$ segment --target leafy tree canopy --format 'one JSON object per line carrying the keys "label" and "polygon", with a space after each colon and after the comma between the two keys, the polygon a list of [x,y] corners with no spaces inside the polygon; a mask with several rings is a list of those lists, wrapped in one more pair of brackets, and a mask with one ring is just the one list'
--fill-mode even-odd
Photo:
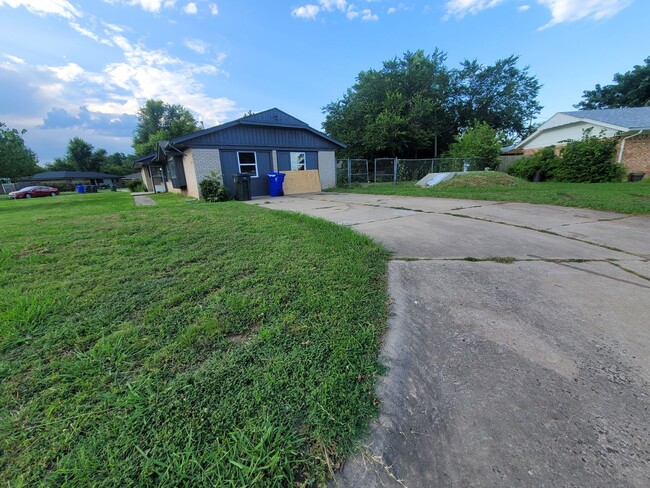
{"label": "leafy tree canopy", "polygon": [[381,70],[360,71],[354,86],[339,100],[330,103],[323,108],[326,117],[323,127],[328,134],[348,144],[347,155],[370,158],[381,156],[418,158],[437,154],[446,148],[462,130],[471,126],[475,121],[488,123],[491,127],[513,138],[526,136],[530,122],[542,109],[536,98],[541,86],[535,77],[528,73],[528,68],[517,68],[518,57],[514,56],[498,61],[492,66],[484,66],[475,61],[464,61],[458,69],[450,69],[445,65],[446,55],[437,49],[429,56],[421,50],[405,53],[403,57],[384,62]]}
{"label": "leafy tree canopy", "polygon": [[26,146],[22,136],[27,131],[8,128],[4,123],[0,122],[0,178],[19,179],[23,177],[29,176],[40,171],[36,154],[31,149]]}
{"label": "leafy tree canopy", "polygon": [[139,157],[155,151],[158,140],[167,140],[200,130],[200,126],[189,110],[181,105],[176,104],[172,105],[166,103],[161,100],[149,100],[138,110],[138,123],[136,127],[132,145],[135,151],[136,156]]}
{"label": "leafy tree canopy", "polygon": [[48,167],[49,170],[54,171],[60,170],[101,172],[110,174],[121,175],[125,175],[133,172],[132,165],[134,157],[131,155],[127,156],[122,153],[114,153],[109,155],[105,149],[101,148],[95,149],[93,145],[79,137],[74,137],[69,140],[65,157],[57,157]]}
{"label": "leafy tree canopy", "polygon": [[633,69],[623,74],[616,73],[613,79],[614,83],[609,85],[602,86],[598,83],[593,90],[588,90],[584,91],[582,96],[583,100],[574,107],[583,110],[650,106],[650,56],[644,60],[644,64],[634,66]]}
{"label": "leafy tree canopy", "polygon": [[478,122],[456,135],[454,142],[450,145],[445,157],[458,158],[466,158],[470,157],[481,158],[477,169],[492,168],[496,168],[499,162],[500,149],[504,144],[504,136],[484,122]]}

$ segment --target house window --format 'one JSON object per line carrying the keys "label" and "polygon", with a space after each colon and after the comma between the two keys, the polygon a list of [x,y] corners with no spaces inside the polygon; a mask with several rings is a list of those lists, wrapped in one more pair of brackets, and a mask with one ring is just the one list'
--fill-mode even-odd
{"label": "house window", "polygon": [[170,179],[172,180],[177,177],[176,168],[176,164],[173,156],[169,156],[167,162],[167,173]]}
{"label": "house window", "polygon": [[256,154],[253,152],[237,152],[238,156],[239,170],[240,173],[252,173],[252,177],[258,177],[256,158]]}
{"label": "house window", "polygon": [[291,170],[294,171],[306,170],[306,154],[303,152],[290,152],[290,158]]}

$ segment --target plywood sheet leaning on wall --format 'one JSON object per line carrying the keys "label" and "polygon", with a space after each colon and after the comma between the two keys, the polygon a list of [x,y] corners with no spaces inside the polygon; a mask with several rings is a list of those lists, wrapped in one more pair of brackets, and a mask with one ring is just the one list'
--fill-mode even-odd
{"label": "plywood sheet leaning on wall", "polygon": [[318,170],[305,170],[303,171],[284,171],[285,177],[283,185],[283,190],[285,195],[316,192],[321,191],[319,172]]}

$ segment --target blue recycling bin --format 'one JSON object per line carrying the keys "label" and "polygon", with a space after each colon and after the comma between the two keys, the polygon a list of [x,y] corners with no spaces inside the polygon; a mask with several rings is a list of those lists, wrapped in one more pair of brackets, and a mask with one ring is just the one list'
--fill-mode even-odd
{"label": "blue recycling bin", "polygon": [[83,185],[76,185],[76,191],[79,193],[85,193],[85,186]]}
{"label": "blue recycling bin", "polygon": [[285,177],[285,173],[275,172],[270,172],[272,173],[267,173],[267,177],[269,185],[269,190],[270,196],[275,197],[284,196],[283,187],[283,182]]}

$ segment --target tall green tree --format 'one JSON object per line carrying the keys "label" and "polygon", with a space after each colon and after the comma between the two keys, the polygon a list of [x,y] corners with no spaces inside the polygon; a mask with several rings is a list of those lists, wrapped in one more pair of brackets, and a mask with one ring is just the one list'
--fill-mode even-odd
{"label": "tall green tree", "polygon": [[0,122],[0,178],[18,179],[23,177],[30,176],[40,171],[36,154],[29,148],[25,144],[23,137],[26,131],[25,129],[20,131],[8,128],[4,123]]}
{"label": "tall green tree", "polygon": [[477,163],[477,169],[491,168],[495,169],[499,162],[500,149],[504,143],[504,136],[485,122],[477,122],[456,136],[454,142],[450,145],[445,157],[458,158],[478,158]]}
{"label": "tall green tree", "polygon": [[574,107],[583,110],[650,106],[650,56],[644,60],[644,65],[635,65],[633,69],[623,74],[616,73],[613,79],[614,83],[609,85],[602,86],[598,83],[593,90],[585,90],[582,96],[583,100]]}
{"label": "tall green tree", "polygon": [[48,169],[53,170],[61,170],[95,172],[105,172],[104,168],[107,164],[108,160],[107,151],[102,148],[95,149],[92,144],[79,137],[74,137],[69,140],[66,150],[66,157],[56,157],[52,163],[48,165]]}
{"label": "tall green tree", "polygon": [[542,108],[537,99],[541,85],[535,77],[529,74],[529,67],[519,68],[517,65],[519,58],[515,55],[499,60],[490,66],[482,65],[476,60],[461,62],[461,68],[453,71],[451,107],[456,116],[458,132],[472,125],[475,121],[484,122],[494,129],[508,135],[511,139],[522,138],[527,135],[533,120]]}
{"label": "tall green tree", "polygon": [[105,155],[106,151],[102,149],[95,151],[93,145],[79,137],[74,137],[69,140],[66,153],[66,160],[78,171],[99,171],[101,166],[101,158]]}
{"label": "tall green tree", "polygon": [[518,68],[516,55],[496,62],[493,66],[484,66],[475,61],[464,61],[459,69],[451,69],[445,66],[446,54],[436,49],[430,56],[423,51],[406,52],[403,57],[384,62],[381,70],[360,71],[356,82],[341,99],[330,103],[322,109],[326,116],[323,128],[328,134],[348,144],[346,155],[360,157],[394,156],[415,158],[435,155],[443,152],[462,130],[471,126],[474,121],[482,121],[513,138],[525,136],[529,123],[541,110],[537,97],[540,85],[536,78],[528,73],[528,67]]}
{"label": "tall green tree", "polygon": [[200,125],[188,109],[178,104],[172,105],[159,100],[149,100],[138,110],[138,123],[135,130],[132,146],[137,157],[142,156],[155,151],[158,141],[171,139],[200,130]]}

